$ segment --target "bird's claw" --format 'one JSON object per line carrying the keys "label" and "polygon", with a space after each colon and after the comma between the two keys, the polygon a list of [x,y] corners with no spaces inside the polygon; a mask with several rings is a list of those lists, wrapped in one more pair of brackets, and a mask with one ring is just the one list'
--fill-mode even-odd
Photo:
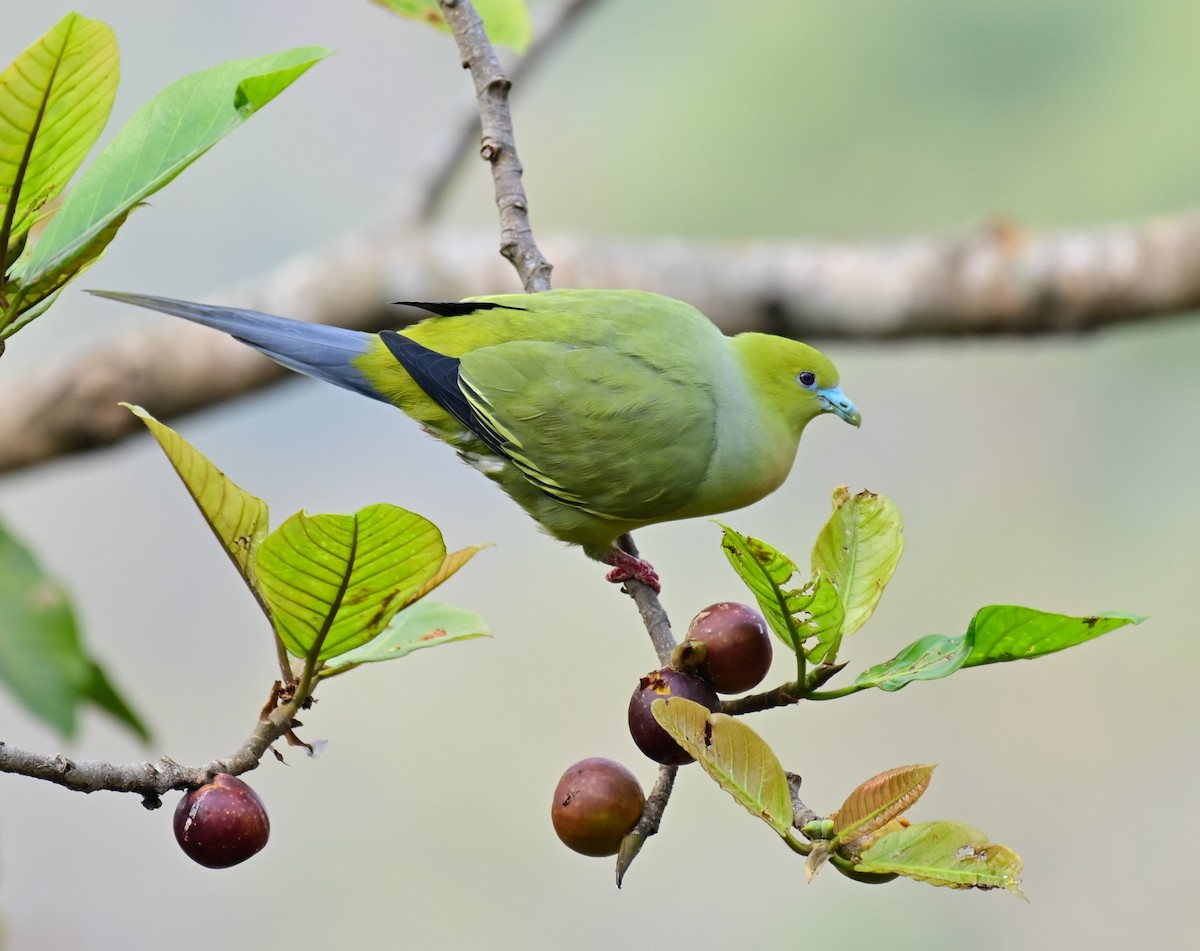
{"label": "bird's claw", "polygon": [[656,594],[661,593],[661,583],[656,571],[650,563],[621,549],[615,548],[609,552],[606,562],[613,567],[606,577],[609,582],[620,584],[631,580],[635,580],[650,587]]}

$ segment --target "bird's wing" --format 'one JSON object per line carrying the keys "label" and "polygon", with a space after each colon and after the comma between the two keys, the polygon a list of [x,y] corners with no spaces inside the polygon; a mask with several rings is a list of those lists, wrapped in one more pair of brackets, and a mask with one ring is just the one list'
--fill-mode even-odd
{"label": "bird's wing", "polygon": [[716,443],[716,398],[708,380],[686,378],[677,368],[667,371],[645,357],[597,346],[578,347],[560,342],[513,341],[464,354],[459,370],[459,386],[479,424],[489,431],[485,441],[499,448],[533,484],[560,501],[601,517],[629,520],[656,520],[685,506],[695,495],[706,474]]}

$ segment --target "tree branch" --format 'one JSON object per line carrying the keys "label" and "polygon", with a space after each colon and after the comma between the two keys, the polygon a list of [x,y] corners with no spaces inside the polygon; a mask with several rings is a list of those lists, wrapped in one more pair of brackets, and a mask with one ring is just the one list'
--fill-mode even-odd
{"label": "tree branch", "polygon": [[[1039,334],[1077,332],[1177,315],[1200,306],[1200,212],[1135,225],[1045,234],[1024,234],[1007,225],[943,239],[912,239],[887,243],[607,241],[565,238],[552,240],[562,287],[648,287],[689,301],[714,318],[728,332],[763,330],[804,338],[874,339],[982,334]],[[256,390],[286,375],[278,366],[224,336],[180,322],[134,335],[28,378],[0,382],[0,474],[76,452],[114,443],[137,429],[138,421],[115,405],[120,400],[138,403],[164,420]],[[213,297],[218,302],[370,331],[399,326],[404,320],[384,302],[397,299],[449,300],[502,289],[511,279],[489,236],[439,230],[413,232],[406,218],[375,224],[277,269],[254,287]]]}
{"label": "tree branch", "polygon": [[294,699],[273,708],[260,719],[251,734],[233,754],[197,767],[185,767],[164,756],[154,763],[115,764],[102,761],[74,761],[60,754],[52,755],[29,752],[0,742],[0,772],[26,776],[54,783],[79,792],[109,791],[140,794],[147,809],[161,807],[161,796],[173,789],[188,789],[204,785],[219,773],[239,775],[257,767],[262,757],[275,741],[286,735],[297,725],[294,717],[302,702]]}
{"label": "tree branch", "polygon": [[[437,160],[432,162],[428,185],[423,190],[415,216],[422,223],[429,223],[437,213],[461,163],[474,141],[481,137],[481,126],[478,110],[473,110],[437,151]],[[524,55],[519,58],[509,71],[509,78],[514,84],[527,77],[545,57],[562,39],[596,0],[565,0],[548,11],[540,11],[534,30],[535,38]]]}
{"label": "tree branch", "polygon": [[457,42],[463,66],[470,70],[475,86],[482,132],[480,155],[491,166],[501,227],[501,253],[516,269],[527,292],[549,290],[551,266],[536,245],[528,216],[528,204],[521,180],[523,171],[515,146],[515,136],[508,104],[508,95],[511,84],[503,71],[478,15],[469,0],[438,0]]}

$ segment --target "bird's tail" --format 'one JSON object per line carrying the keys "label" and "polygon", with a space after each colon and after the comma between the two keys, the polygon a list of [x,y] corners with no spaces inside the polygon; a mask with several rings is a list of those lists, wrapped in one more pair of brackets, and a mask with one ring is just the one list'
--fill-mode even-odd
{"label": "bird's tail", "polygon": [[355,364],[355,359],[366,353],[374,335],[352,330],[310,323],[248,310],[131,293],[107,291],[89,291],[98,296],[163,312],[222,331],[263,353],[287,368],[386,402],[386,398],[374,389]]}

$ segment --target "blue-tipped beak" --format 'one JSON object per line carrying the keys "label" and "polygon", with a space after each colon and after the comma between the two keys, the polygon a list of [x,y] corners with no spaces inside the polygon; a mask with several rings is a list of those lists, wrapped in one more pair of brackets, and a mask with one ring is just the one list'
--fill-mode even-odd
{"label": "blue-tipped beak", "polygon": [[825,411],[832,412],[843,420],[856,427],[861,427],[861,413],[850,399],[846,397],[838,387],[831,387],[816,391],[818,396]]}

